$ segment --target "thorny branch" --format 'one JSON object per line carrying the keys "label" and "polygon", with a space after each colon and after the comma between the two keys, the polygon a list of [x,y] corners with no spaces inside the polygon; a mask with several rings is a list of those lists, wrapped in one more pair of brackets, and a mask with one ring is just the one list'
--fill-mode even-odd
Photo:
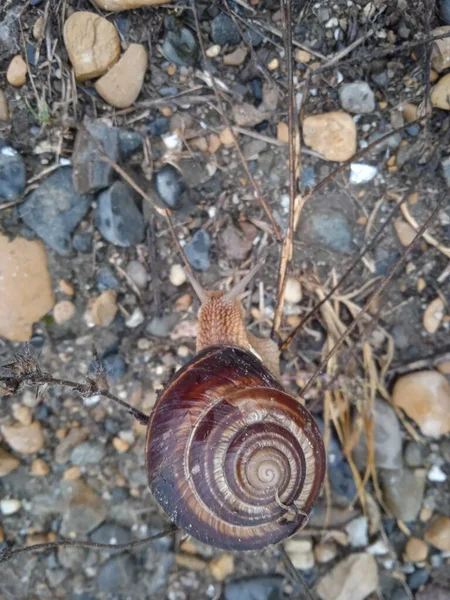
{"label": "thorny branch", "polygon": [[107,380],[107,375],[100,362],[95,349],[91,376],[85,376],[86,383],[79,383],[68,380],[56,378],[49,373],[42,370],[36,358],[27,350],[23,354],[18,354],[12,362],[2,366],[1,369],[6,370],[6,375],[0,374],[0,397],[8,397],[14,395],[26,386],[37,388],[38,392],[47,386],[62,386],[68,388],[86,398],[96,395],[100,395],[115,402],[125,409],[142,424],[147,425],[149,417],[139,410],[125,402],[110,392],[109,384]]}

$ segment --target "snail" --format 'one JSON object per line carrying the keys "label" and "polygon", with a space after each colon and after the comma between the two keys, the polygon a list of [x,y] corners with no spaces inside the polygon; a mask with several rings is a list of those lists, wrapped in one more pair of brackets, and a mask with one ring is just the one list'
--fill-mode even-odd
{"label": "snail", "polygon": [[201,302],[196,355],[173,376],[159,396],[148,422],[145,449],[148,484],[155,498],[174,523],[197,539],[213,546],[231,550],[255,550],[277,543],[291,535],[301,527],[321,490],[325,474],[326,460],[322,438],[318,427],[308,410],[284,390],[279,380],[279,354],[277,345],[271,339],[259,339],[245,329],[243,308],[238,298],[258,269],[259,264],[229,292],[203,290],[197,281],[188,275]]}
{"label": "snail", "polygon": [[0,552],[0,564],[23,552],[67,546],[103,548],[130,548],[172,533],[177,526],[197,539],[215,547],[231,550],[258,550],[286,539],[303,525],[322,487],[326,466],[325,452],[320,430],[308,410],[284,390],[279,380],[279,348],[272,340],[258,338],[246,330],[243,309],[239,297],[262,263],[258,263],[230,292],[204,290],[191,273],[187,274],[201,302],[195,356],[173,375],[160,393],[150,417],[111,393],[104,374],[101,370],[83,384],[57,379],[41,370],[37,362],[28,354],[5,366],[11,374],[0,378],[0,393],[10,396],[26,385],[64,385],[87,397],[100,394],[127,408],[134,417],[147,426],[145,452],[148,483],[155,498],[175,525],[154,536],[125,544],[111,545],[79,540],[62,540]]}

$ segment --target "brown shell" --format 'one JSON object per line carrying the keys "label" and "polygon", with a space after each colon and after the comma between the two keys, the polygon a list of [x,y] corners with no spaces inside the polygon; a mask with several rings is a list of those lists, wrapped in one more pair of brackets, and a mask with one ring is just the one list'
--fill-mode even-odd
{"label": "brown shell", "polygon": [[293,534],[303,523],[321,489],[325,472],[326,460],[321,434],[310,413],[294,398],[286,394],[278,381],[253,353],[236,347],[216,346],[205,349],[175,374],[159,398],[150,419],[146,439],[146,454],[148,481],[154,496],[172,521],[197,539],[216,547],[235,550],[255,550],[276,543]]}

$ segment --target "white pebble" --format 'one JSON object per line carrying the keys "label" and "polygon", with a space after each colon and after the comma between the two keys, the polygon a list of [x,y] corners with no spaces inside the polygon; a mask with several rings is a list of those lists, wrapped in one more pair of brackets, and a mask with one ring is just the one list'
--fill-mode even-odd
{"label": "white pebble", "polygon": [[170,281],[174,286],[178,287],[184,284],[187,280],[185,272],[183,268],[180,264],[174,264],[171,268],[169,277]]}
{"label": "white pebble", "polygon": [[427,476],[429,481],[433,482],[437,482],[441,483],[446,481],[447,480],[447,476],[445,472],[437,465],[433,465],[430,469]]}
{"label": "white pebble", "polygon": [[302,291],[301,287],[300,282],[296,279],[289,277],[286,282],[285,297],[286,302],[292,304],[296,304],[300,302],[302,298]]}
{"label": "white pebble", "polygon": [[14,514],[19,511],[22,505],[21,501],[16,499],[8,499],[0,501],[0,509],[3,515],[7,516]]}
{"label": "white pebble", "polygon": [[135,328],[139,326],[144,320],[144,316],[142,311],[140,308],[136,308],[130,316],[126,319],[125,323],[127,327],[131,328]]}
{"label": "white pebble", "polygon": [[381,556],[385,555],[389,553],[389,549],[385,543],[382,539],[380,539],[375,542],[369,546],[367,547],[366,551],[372,555]]}
{"label": "white pebble", "polygon": [[355,519],[346,525],[345,529],[349,537],[349,541],[351,546],[356,547],[366,547],[368,543],[368,521],[367,517],[362,516]]}
{"label": "white pebble", "polygon": [[351,168],[350,183],[356,185],[366,183],[372,180],[376,176],[377,172],[377,168],[371,165],[358,163],[352,163],[350,167]]}
{"label": "white pebble", "polygon": [[221,46],[217,44],[210,47],[206,50],[206,54],[209,58],[213,58],[218,57],[221,51]]}

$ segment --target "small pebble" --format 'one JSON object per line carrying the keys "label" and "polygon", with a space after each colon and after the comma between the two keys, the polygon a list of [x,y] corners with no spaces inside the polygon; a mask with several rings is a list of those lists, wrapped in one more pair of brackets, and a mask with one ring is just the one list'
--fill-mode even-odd
{"label": "small pebble", "polygon": [[425,530],[425,540],[435,547],[444,552],[450,552],[450,517],[442,515],[434,518]]}
{"label": "small pebble", "polygon": [[200,271],[207,271],[210,266],[210,257],[209,255],[211,243],[209,233],[202,229],[199,229],[193,236],[191,240],[184,246],[186,257],[193,268]]}
{"label": "small pebble", "polygon": [[405,560],[412,562],[420,562],[425,561],[428,555],[429,549],[427,543],[420,539],[416,537],[410,537],[405,547]]}
{"label": "small pebble", "polygon": [[15,87],[19,87],[23,86],[26,82],[26,77],[28,69],[25,61],[20,55],[16,55],[11,61],[8,67],[6,76],[9,84]]}
{"label": "small pebble", "polygon": [[0,477],[4,477],[16,469],[20,465],[20,461],[15,457],[8,453],[7,451],[0,447]]}
{"label": "small pebble", "polygon": [[207,49],[206,51],[206,55],[210,58],[216,58],[214,57],[220,56],[219,55],[221,51],[221,46],[217,44],[215,44]]}
{"label": "small pebble", "polygon": [[73,466],[65,471],[63,477],[64,479],[69,480],[76,480],[80,478],[81,476],[81,470],[79,466]]}
{"label": "small pebble", "polygon": [[222,581],[234,572],[234,556],[231,554],[223,554],[212,561],[209,566],[212,576],[218,581]]}
{"label": "small pebble", "polygon": [[62,324],[72,319],[75,314],[75,305],[71,301],[67,300],[63,300],[55,304],[53,311],[53,315],[54,319],[57,324]]}
{"label": "small pebble", "polygon": [[130,446],[127,442],[123,440],[119,437],[115,437],[112,442],[114,447],[117,452],[122,453],[126,452],[129,450]]}
{"label": "small pebble", "polygon": [[178,287],[184,284],[187,280],[186,274],[184,268],[179,264],[174,264],[171,268],[169,277],[170,281],[174,286]]}
{"label": "small pebble", "polygon": [[27,406],[17,404],[13,406],[13,416],[20,424],[29,426],[31,424],[33,419],[31,411]]}
{"label": "small pebble", "polygon": [[137,327],[143,323],[145,319],[144,315],[142,311],[139,307],[136,307],[132,313],[125,321],[126,326],[130,328],[135,328]]}
{"label": "small pebble", "polygon": [[316,561],[321,564],[329,562],[334,559],[337,555],[337,548],[335,543],[331,542],[329,543],[317,544],[314,549],[314,553]]}
{"label": "small pebble", "polygon": [[42,459],[37,459],[33,460],[31,467],[31,471],[32,475],[37,476],[46,476],[50,472],[50,468],[48,464]]}
{"label": "small pebble", "polygon": [[16,499],[5,499],[0,501],[0,510],[4,516],[12,515],[16,513],[21,509],[22,505],[21,501]]}
{"label": "small pebble", "polygon": [[293,304],[297,304],[301,301],[302,297],[302,290],[300,282],[296,278],[289,277],[286,282],[285,295],[285,299],[287,303]]}
{"label": "small pebble", "polygon": [[350,544],[354,547],[366,547],[368,544],[368,517],[358,517],[346,525],[345,529],[348,535]]}
{"label": "small pebble", "polygon": [[1,432],[7,444],[15,451],[27,455],[40,451],[44,446],[44,438],[40,422],[39,421],[35,421],[29,425],[2,426]]}
{"label": "small pebble", "polygon": [[350,173],[350,183],[354,185],[360,185],[371,181],[377,174],[377,167],[371,165],[358,163],[352,163],[350,166],[351,175]]}
{"label": "small pebble", "polygon": [[[0,203],[3,201],[8,202],[18,200],[22,195],[25,189],[26,183],[26,171],[25,164],[21,155],[13,148],[4,143],[0,138]],[[1,96],[0,98],[0,118],[1,116]]]}
{"label": "small pebble", "polygon": [[127,266],[126,272],[135,285],[140,289],[144,289],[147,287],[149,276],[147,271],[145,267],[141,262],[137,260],[132,260]]}
{"label": "small pebble", "polygon": [[101,294],[102,295],[88,299],[88,306],[85,315],[85,319],[88,325],[92,326],[96,325],[102,327],[108,327],[115,319],[118,309],[116,301],[117,294],[112,290],[107,290]]}
{"label": "small pebble", "polygon": [[0,122],[3,121],[9,121],[9,116],[10,118],[8,104],[6,96],[3,90],[1,88],[0,90]]}
{"label": "small pebble", "polygon": [[312,549],[312,541],[305,539],[296,539],[290,538],[285,543],[285,549],[294,564],[294,567],[303,571],[308,571],[314,567],[315,561]]}
{"label": "small pebble", "polygon": [[441,483],[445,482],[447,480],[447,476],[445,472],[441,469],[441,467],[437,465],[433,465],[429,471],[428,474],[428,480],[432,482]]}

